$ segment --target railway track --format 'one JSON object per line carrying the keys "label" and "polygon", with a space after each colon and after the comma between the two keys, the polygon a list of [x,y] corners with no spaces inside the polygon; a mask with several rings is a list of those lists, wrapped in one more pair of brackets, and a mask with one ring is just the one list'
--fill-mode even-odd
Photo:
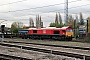
{"label": "railway track", "polygon": [[[78,58],[83,59],[84,55],[86,60],[90,60],[90,56],[86,55],[78,54],[76,53],[64,52],[53,50],[40,48],[34,47],[22,46],[22,49],[31,50],[40,52],[47,53],[51,53],[52,51],[52,54],[57,55],[61,55],[65,56]],[[6,43],[0,43],[0,45],[5,46],[12,47],[21,48],[21,46],[19,45],[14,45]]]}
{"label": "railway track", "polygon": [[86,50],[90,50],[90,47],[85,47],[73,46],[69,46],[61,45],[57,45],[45,44],[33,43],[20,42],[15,42],[11,41],[7,42],[9,41],[5,41],[3,42],[12,43],[18,43],[27,44],[40,45],[46,46],[57,47],[70,48],[77,49]]}
{"label": "railway track", "polygon": [[30,59],[18,56],[11,55],[5,54],[1,54],[0,52],[0,60],[16,60],[14,59],[19,60],[32,60],[34,59]]}

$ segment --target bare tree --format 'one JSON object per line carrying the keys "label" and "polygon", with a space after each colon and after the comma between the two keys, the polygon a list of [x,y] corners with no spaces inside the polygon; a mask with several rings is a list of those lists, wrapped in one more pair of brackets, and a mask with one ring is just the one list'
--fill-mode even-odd
{"label": "bare tree", "polygon": [[71,14],[70,16],[69,14],[68,19],[68,24],[66,24],[72,27],[74,27],[74,19]]}
{"label": "bare tree", "polygon": [[32,18],[29,19],[30,23],[29,22],[30,26],[30,27],[34,27],[34,22]]}
{"label": "bare tree", "polygon": [[81,11],[80,13],[80,25],[84,25],[84,22],[83,17]]}
{"label": "bare tree", "polygon": [[12,27],[15,28],[23,28],[23,23],[21,22],[13,22],[11,26],[12,29]]}
{"label": "bare tree", "polygon": [[36,15],[36,28],[40,28],[43,27],[43,23],[41,18],[42,17],[38,15],[37,17]]}
{"label": "bare tree", "polygon": [[60,12],[59,15],[59,23],[62,24],[62,20]]}
{"label": "bare tree", "polygon": [[24,24],[23,29],[26,29],[26,26]]}
{"label": "bare tree", "polygon": [[70,22],[75,19],[71,16],[73,15],[69,15],[68,18],[68,22]]}
{"label": "bare tree", "polygon": [[24,28],[23,27],[23,23],[21,22],[13,22],[11,25],[11,31],[15,31],[16,30]]}
{"label": "bare tree", "polygon": [[78,17],[76,13],[76,23],[79,23]]}
{"label": "bare tree", "polygon": [[58,14],[56,12],[55,23],[56,24],[58,24]]}
{"label": "bare tree", "polygon": [[38,23],[37,14],[36,17],[36,29],[38,27]]}
{"label": "bare tree", "polygon": [[40,20],[39,21],[41,27],[41,21],[42,23],[41,19],[41,15],[40,18]]}
{"label": "bare tree", "polygon": [[40,23],[39,22],[39,15],[36,15],[36,28],[38,28]]}

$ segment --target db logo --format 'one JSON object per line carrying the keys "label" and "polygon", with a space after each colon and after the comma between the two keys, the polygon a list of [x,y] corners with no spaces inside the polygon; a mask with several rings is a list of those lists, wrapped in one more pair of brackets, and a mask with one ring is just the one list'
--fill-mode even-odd
{"label": "db logo", "polygon": [[43,33],[46,33],[46,30],[43,30]]}

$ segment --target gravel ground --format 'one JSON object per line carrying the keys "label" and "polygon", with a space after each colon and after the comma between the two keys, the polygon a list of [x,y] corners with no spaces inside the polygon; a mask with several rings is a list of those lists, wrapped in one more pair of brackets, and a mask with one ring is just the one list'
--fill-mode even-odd
{"label": "gravel ground", "polygon": [[[7,54],[11,55],[24,57],[29,58],[31,58],[35,60],[74,60],[75,58],[64,56],[57,55],[49,54],[38,52],[28,50],[24,50],[23,48],[22,53],[21,52],[19,48],[16,48],[12,47],[14,48],[10,47],[0,46],[0,53]],[[76,60],[80,60],[82,59],[78,59]]]}
{"label": "gravel ground", "polygon": [[[19,39],[15,38],[9,39],[10,38],[5,38],[4,41],[9,41],[20,42],[33,43],[38,43],[49,44],[62,45],[76,46],[85,47],[90,47],[90,44],[88,43],[75,42],[65,41],[52,41],[48,40],[50,41],[46,40],[35,40],[27,39],[23,39],[17,38]],[[36,53],[32,54],[28,53],[30,54],[23,52],[22,55],[23,56],[28,57],[26,58],[31,58],[32,56],[33,59],[37,58],[37,60],[75,60],[75,58],[72,58],[64,56],[65,57],[61,56],[53,56],[55,55],[51,56],[50,54],[48,55],[49,54],[45,55],[39,54],[37,55]],[[21,56],[20,54],[22,54],[20,52],[16,53],[17,52],[11,52],[5,51],[3,52],[7,52],[13,54],[17,54],[17,56]],[[89,52],[88,55],[90,52],[90,50]],[[76,59],[79,60],[81,59]],[[1,48],[0,50],[1,52]],[[0,40],[1,40],[1,39],[0,38]],[[56,48],[55,47],[55,49],[56,49]],[[3,50],[4,50],[4,49],[3,48]],[[68,50],[68,49],[67,48],[67,50]],[[64,50],[63,49],[63,51],[64,51]],[[71,52],[72,52],[72,51],[71,50]],[[79,52],[80,52],[80,51],[79,50]],[[78,53],[78,52],[77,51],[77,53]],[[85,52],[84,51],[84,53],[85,53]],[[6,54],[7,54],[8,53],[6,53]]]}
{"label": "gravel ground", "polygon": [[[47,46],[39,45],[27,44],[22,44],[24,43],[19,44],[15,43],[12,43],[13,45],[17,45],[21,46],[30,47],[43,49],[54,50],[64,52],[74,53],[77,54],[86,55],[90,56],[90,51],[88,50],[83,50],[70,48],[66,48],[56,47]],[[11,43],[5,43],[7,44],[11,44]]]}

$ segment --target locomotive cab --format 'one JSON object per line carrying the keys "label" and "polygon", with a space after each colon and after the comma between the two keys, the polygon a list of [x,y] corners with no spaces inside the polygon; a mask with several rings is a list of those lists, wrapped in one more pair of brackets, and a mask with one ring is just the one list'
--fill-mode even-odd
{"label": "locomotive cab", "polygon": [[62,30],[61,34],[64,35],[65,35],[65,39],[68,40],[72,40],[73,34],[73,27],[72,29],[69,25],[68,27],[62,27],[61,30]]}
{"label": "locomotive cab", "polygon": [[66,29],[66,37],[70,42],[72,40],[73,36],[73,28],[69,27]]}
{"label": "locomotive cab", "polygon": [[71,29],[67,29],[66,32],[66,36],[70,36],[69,37],[73,35],[73,30]]}

